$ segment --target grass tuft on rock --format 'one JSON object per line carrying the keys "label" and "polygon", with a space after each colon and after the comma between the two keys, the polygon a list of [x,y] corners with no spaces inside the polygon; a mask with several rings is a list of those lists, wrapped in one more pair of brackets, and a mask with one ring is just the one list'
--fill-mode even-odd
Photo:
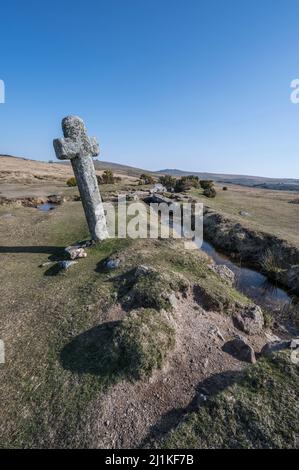
{"label": "grass tuft on rock", "polygon": [[178,244],[169,249],[163,248],[163,252],[158,250],[156,257],[159,256],[172,272],[176,274],[180,274],[192,284],[195,286],[195,294],[200,300],[204,308],[212,308],[219,311],[233,311],[236,305],[247,305],[250,303],[249,299],[232,287],[223,282],[219,275],[211,270],[209,266],[210,262],[209,257],[200,251],[189,250],[185,250]]}
{"label": "grass tuft on rock", "polygon": [[168,352],[174,347],[175,341],[175,332],[164,314],[158,312],[152,309],[138,309],[130,313],[119,325],[115,330],[114,339],[114,343],[115,347],[118,352],[120,369],[128,376],[130,376],[134,379],[138,379],[145,376],[150,376],[153,370],[161,368]]}
{"label": "grass tuft on rock", "polygon": [[290,359],[289,353],[282,353],[268,358],[263,358],[254,365],[249,367],[236,383],[212,398],[196,412],[190,414],[188,418],[165,438],[162,445],[166,448],[297,448],[299,436],[299,365],[293,364]]}

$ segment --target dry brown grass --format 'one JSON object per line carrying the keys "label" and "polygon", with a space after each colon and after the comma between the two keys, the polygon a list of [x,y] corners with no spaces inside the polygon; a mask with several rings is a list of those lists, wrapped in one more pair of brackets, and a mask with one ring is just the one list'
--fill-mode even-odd
{"label": "dry brown grass", "polygon": [[[68,195],[72,191],[67,186],[66,181],[74,175],[70,164],[55,163],[49,163],[40,161],[36,161],[13,157],[0,156],[0,195],[8,198],[23,197],[44,197],[55,193]],[[122,183],[127,184],[131,184],[135,182],[136,178],[122,173],[114,172],[114,175],[122,178]],[[97,170],[96,175],[102,175],[103,170]]]}

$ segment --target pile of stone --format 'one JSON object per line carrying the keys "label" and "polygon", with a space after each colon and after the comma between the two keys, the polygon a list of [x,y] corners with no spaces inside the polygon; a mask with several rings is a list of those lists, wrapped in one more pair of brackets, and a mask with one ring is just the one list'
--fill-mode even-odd
{"label": "pile of stone", "polygon": [[66,260],[62,260],[58,261],[58,265],[61,270],[67,270],[78,262],[74,260],[76,260],[82,258],[86,258],[87,256],[87,252],[86,254],[85,248],[92,245],[92,241],[88,241],[76,245],[72,245],[65,248],[65,250],[64,250],[66,254],[70,259]]}
{"label": "pile of stone", "polygon": [[79,262],[75,260],[87,257],[87,252],[86,254],[85,248],[92,245],[94,243],[91,241],[87,241],[76,245],[69,246],[64,249],[65,255],[68,259],[64,259],[52,261],[47,261],[40,264],[40,267],[45,267],[53,265],[56,263],[57,269],[65,271]]}

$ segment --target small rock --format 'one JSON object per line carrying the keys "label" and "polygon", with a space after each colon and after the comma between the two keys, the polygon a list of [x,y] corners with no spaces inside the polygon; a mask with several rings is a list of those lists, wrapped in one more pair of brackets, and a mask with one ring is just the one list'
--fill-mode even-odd
{"label": "small rock", "polygon": [[199,393],[196,398],[196,405],[194,405],[198,408],[202,407],[203,404],[208,400],[208,396],[203,393]]}
{"label": "small rock", "polygon": [[262,356],[268,356],[274,353],[278,352],[282,350],[288,349],[291,347],[291,343],[293,343],[289,340],[284,340],[282,341],[276,341],[268,343],[262,348],[261,353]]}
{"label": "small rock", "polygon": [[226,265],[220,265],[212,264],[210,267],[213,271],[219,275],[225,282],[231,286],[235,283],[235,276],[234,272],[229,269]]}
{"label": "small rock", "polygon": [[62,260],[58,262],[59,267],[63,270],[67,270],[72,266],[75,264],[77,264],[77,261]]}
{"label": "small rock", "polygon": [[162,184],[158,183],[156,184],[155,184],[153,188],[150,189],[150,192],[153,193],[159,193],[159,194],[167,192],[166,186],[165,188]]}
{"label": "small rock", "polygon": [[215,326],[213,326],[209,329],[208,333],[209,335],[220,338],[224,343],[225,340],[219,329]]}
{"label": "small rock", "polygon": [[204,363],[204,368],[206,369],[208,367],[209,363],[209,359],[207,358],[205,358]]}
{"label": "small rock", "polygon": [[253,349],[249,344],[246,339],[241,336],[238,337],[228,342],[223,346],[223,350],[228,353],[232,355],[238,359],[245,362],[251,363],[255,363],[256,361],[255,353]]}
{"label": "small rock", "polygon": [[51,261],[46,261],[48,262],[44,262],[39,265],[39,267],[45,267],[53,264],[55,262]]}
{"label": "small rock", "polygon": [[174,309],[177,306],[178,302],[176,297],[174,293],[170,294],[168,298],[169,302]]}
{"label": "small rock", "polygon": [[139,265],[136,270],[135,273],[135,275],[136,277],[143,276],[149,273],[150,271],[150,267],[149,267],[145,265]]}
{"label": "small rock", "polygon": [[48,201],[46,202],[56,204],[60,204],[65,201],[65,198],[63,196],[55,194],[48,196]]}
{"label": "small rock", "polygon": [[219,329],[217,329],[216,334],[224,343],[225,340],[222,334]]}
{"label": "small rock", "polygon": [[84,249],[78,245],[74,245],[76,246],[69,246],[65,248],[66,254],[67,252],[71,260],[73,260],[79,258],[83,258],[87,256],[87,254]]}
{"label": "small rock", "polygon": [[238,213],[242,216],[247,217],[251,215],[249,212],[242,210]]}
{"label": "small rock", "polygon": [[105,266],[106,269],[112,269],[110,270],[116,269],[118,268],[120,263],[120,259],[116,258],[117,259],[111,259],[106,261]]}
{"label": "small rock", "polygon": [[261,332],[263,328],[264,324],[264,320],[262,311],[260,307],[256,305],[252,305],[244,308],[239,314],[234,317],[234,321],[236,325],[236,327],[248,334],[251,335],[257,334]]}
{"label": "small rock", "polygon": [[299,338],[295,338],[297,339],[292,339],[290,346],[291,349],[297,349],[295,348],[299,347]]}

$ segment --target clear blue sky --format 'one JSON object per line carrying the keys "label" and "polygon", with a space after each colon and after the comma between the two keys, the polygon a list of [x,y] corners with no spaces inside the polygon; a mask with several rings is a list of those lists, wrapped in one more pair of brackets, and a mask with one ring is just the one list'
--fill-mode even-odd
{"label": "clear blue sky", "polygon": [[0,57],[0,78],[6,83],[6,104],[0,104],[0,152],[44,160],[55,159],[51,140],[61,135],[60,120],[66,114],[77,114],[85,119],[90,134],[100,139],[102,159],[150,169],[177,168],[188,170],[299,178],[299,106],[290,102],[290,82],[299,76],[299,2],[294,0],[105,0],[21,1],[9,0],[1,2]]}

